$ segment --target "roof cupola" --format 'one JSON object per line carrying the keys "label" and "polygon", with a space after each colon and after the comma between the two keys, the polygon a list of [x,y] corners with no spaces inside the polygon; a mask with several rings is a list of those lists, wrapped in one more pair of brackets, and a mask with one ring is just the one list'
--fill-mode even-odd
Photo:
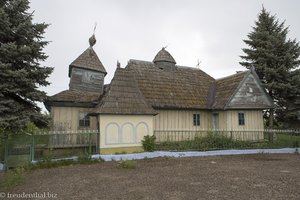
{"label": "roof cupola", "polygon": [[176,62],[172,56],[169,52],[165,50],[166,48],[167,47],[163,47],[156,55],[153,61],[158,68],[165,70],[171,70],[175,69],[175,66]]}

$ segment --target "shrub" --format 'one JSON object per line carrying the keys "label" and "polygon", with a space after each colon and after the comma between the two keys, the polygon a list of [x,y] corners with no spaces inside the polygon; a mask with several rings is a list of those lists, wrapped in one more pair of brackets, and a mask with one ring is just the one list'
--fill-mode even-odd
{"label": "shrub", "polygon": [[156,148],[162,150],[180,151],[185,150],[197,150],[202,151],[218,149],[222,149],[241,148],[249,148],[253,147],[253,143],[252,143],[248,141],[241,141],[235,140],[225,136],[219,135],[212,133],[208,133],[208,135],[204,137],[195,137],[194,140],[181,141],[169,142],[163,142],[157,145]]}
{"label": "shrub", "polygon": [[155,143],[156,137],[154,135],[150,136],[151,135],[146,135],[145,137],[144,135],[144,140],[142,140],[142,144],[145,151],[147,151],[151,152],[155,150]]}
{"label": "shrub", "polygon": [[87,152],[82,152],[78,157],[78,162],[81,164],[90,163],[92,160],[91,154],[90,154]]}

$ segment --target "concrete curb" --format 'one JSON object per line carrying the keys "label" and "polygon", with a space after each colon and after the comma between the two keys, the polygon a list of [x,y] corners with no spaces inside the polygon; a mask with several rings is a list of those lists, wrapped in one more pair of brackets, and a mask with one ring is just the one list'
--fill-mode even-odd
{"label": "concrete curb", "polygon": [[129,154],[107,155],[99,155],[101,154],[92,155],[93,160],[94,159],[102,159],[105,161],[110,161],[131,160],[136,160],[148,158],[167,157],[183,157],[208,156],[229,155],[234,155],[255,154],[289,154],[294,153],[297,151],[299,152],[300,149],[296,148],[284,148],[282,149],[260,149],[238,150],[228,150],[206,151],[203,152],[195,151],[173,152],[163,151],[148,152],[140,153]]}

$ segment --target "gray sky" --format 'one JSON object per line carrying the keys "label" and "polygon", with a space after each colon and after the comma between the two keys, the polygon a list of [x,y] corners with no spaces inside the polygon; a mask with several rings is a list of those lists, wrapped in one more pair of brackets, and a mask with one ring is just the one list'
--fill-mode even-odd
{"label": "gray sky", "polygon": [[179,66],[180,65],[195,67],[198,59],[201,61],[200,68],[214,78],[219,78],[232,74],[236,71],[246,69],[239,65],[239,55],[243,55],[241,48],[247,47],[243,41],[251,30],[263,5],[271,14],[276,14],[280,21],[286,20],[286,26],[290,26],[289,38],[300,40],[300,0],[253,0],[249,1],[243,0],[165,0],[57,0],[31,0],[31,10],[35,10],[34,17],[34,22],[45,22],[51,24],[44,35],[46,40],[51,41],[44,51],[50,56],[43,65],[54,67],[54,71],[48,80],[53,84],[41,90],[47,91],[48,95],[52,95],[68,88],[69,81],[68,74],[68,66],[75,59],[89,46],[88,39],[92,35],[95,22],[97,22],[96,36],[97,42],[94,48],[108,73],[104,81],[109,84],[116,68],[117,59],[121,62],[121,66],[125,67],[129,59],[135,59],[152,61],[157,52],[165,45]]}

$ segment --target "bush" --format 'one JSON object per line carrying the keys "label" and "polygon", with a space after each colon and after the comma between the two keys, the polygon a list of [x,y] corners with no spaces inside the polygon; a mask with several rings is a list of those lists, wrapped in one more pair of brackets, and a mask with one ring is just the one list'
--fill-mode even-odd
{"label": "bush", "polygon": [[145,137],[144,135],[144,140],[142,140],[142,144],[145,152],[146,151],[153,152],[155,149],[155,143],[156,137],[154,135],[150,136],[151,135],[146,135]]}
{"label": "bush", "polygon": [[209,133],[207,136],[203,137],[195,137],[194,140],[186,141],[167,142],[163,142],[157,145],[156,148],[162,150],[180,151],[189,150],[195,150],[204,151],[208,150],[225,149],[245,148],[249,148],[253,147],[253,143],[246,141],[242,141],[234,140],[228,137],[220,135],[217,135],[213,133]]}

